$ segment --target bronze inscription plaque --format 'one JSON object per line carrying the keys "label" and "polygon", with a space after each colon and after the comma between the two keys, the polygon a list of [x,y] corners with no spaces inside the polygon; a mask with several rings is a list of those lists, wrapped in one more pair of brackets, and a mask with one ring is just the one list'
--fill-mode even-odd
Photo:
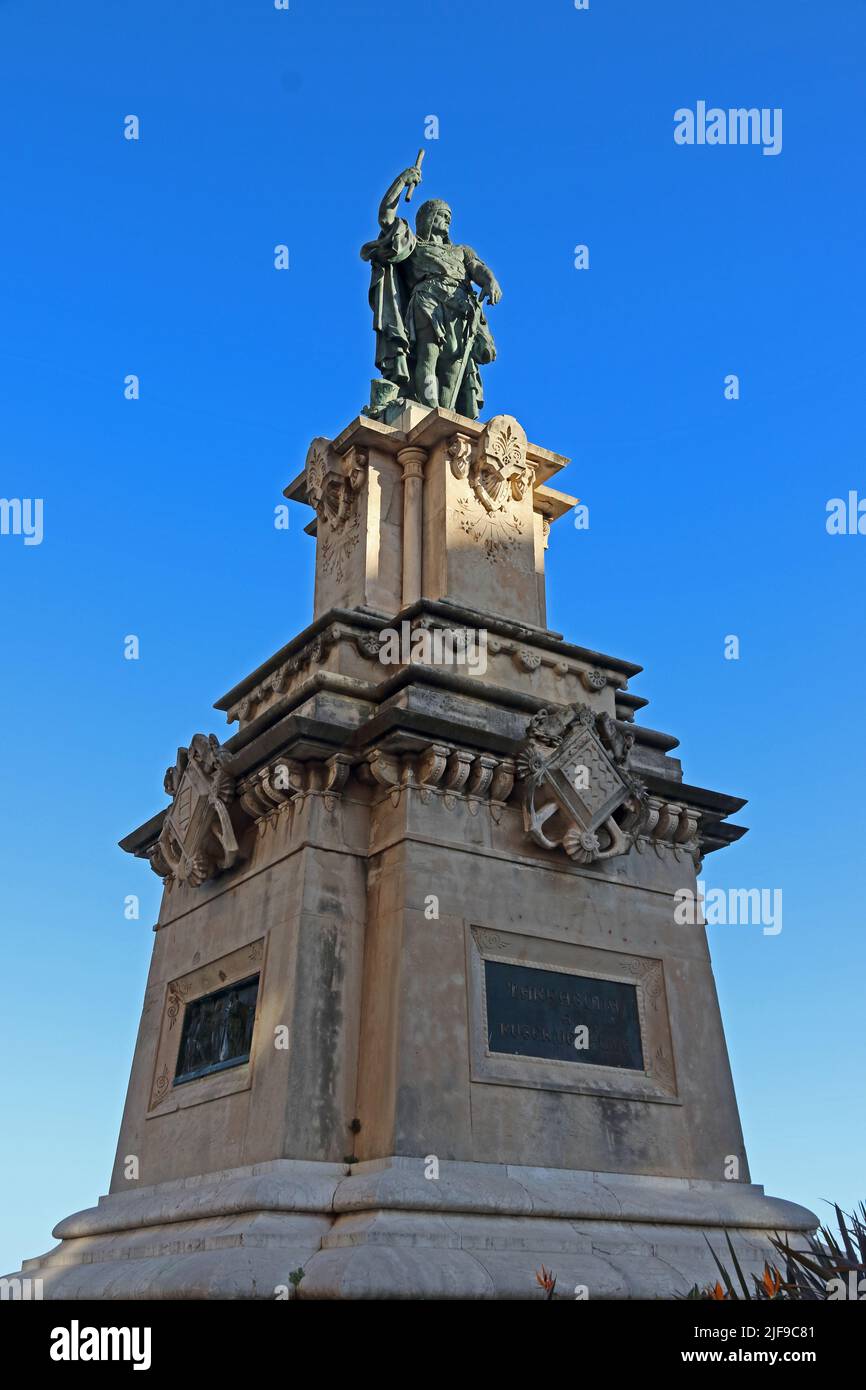
{"label": "bronze inscription plaque", "polygon": [[644,1063],[636,985],[492,960],[484,960],[489,1051],[511,1055],[623,1068],[644,1071]]}

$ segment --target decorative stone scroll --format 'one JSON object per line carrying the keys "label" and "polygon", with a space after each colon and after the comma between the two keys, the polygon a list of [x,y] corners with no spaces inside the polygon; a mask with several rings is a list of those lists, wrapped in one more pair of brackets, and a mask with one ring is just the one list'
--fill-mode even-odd
{"label": "decorative stone scroll", "polygon": [[643,783],[628,768],[635,736],[606,713],[596,714],[588,705],[578,703],[553,709],[541,709],[529,723],[517,766],[523,783],[524,827],[535,843],[546,849],[562,848],[577,864],[589,865],[651,844],[659,854],[670,849],[678,859],[683,852],[699,857],[698,831],[699,811],[649,795]]}
{"label": "decorative stone scroll", "polygon": [[368,451],[353,447],[344,455],[338,454],[327,438],[317,437],[309,446],[305,466],[307,495],[322,528],[320,539],[322,572],[333,573],[339,582],[344,578],[347,562],[360,537],[360,515],[357,505],[357,495],[363,485],[368,462]]}
{"label": "decorative stone scroll", "polygon": [[234,865],[240,857],[238,838],[245,827],[254,824],[260,837],[272,833],[289,820],[307,798],[320,798],[326,812],[333,813],[353,770],[360,781],[386,789],[396,806],[405,788],[413,787],[425,802],[434,793],[451,809],[461,800],[474,817],[484,805],[498,824],[515,783],[516,770],[514,760],[434,742],[419,752],[399,755],[376,748],[359,761],[358,755],[340,752],[302,761],[279,755],[239,779],[230,774],[231,757],[213,736],[197,734],[188,749],[179,750],[177,766],[166,773],[166,789],[174,798],[155,842],[139,851],[170,890],[177,881],[198,887]]}
{"label": "decorative stone scroll", "polygon": [[379,749],[372,750],[355,770],[361,780],[387,790],[393,805],[397,806],[406,787],[415,789],[423,802],[433,794],[440,796],[448,809],[453,809],[458,800],[465,802],[471,815],[477,815],[480,805],[487,805],[494,821],[499,823],[505,805],[514,787],[516,769],[514,761],[440,743],[431,743],[421,752],[398,755]]}
{"label": "decorative stone scroll", "polygon": [[250,819],[256,822],[258,833],[263,835],[279,826],[284,816],[290,813],[309,796],[321,796],[327,811],[332,811],[347,781],[353,760],[348,754],[338,753],[326,759],[312,759],[303,762],[284,757],[278,758],[246,777],[238,786],[240,802]]}

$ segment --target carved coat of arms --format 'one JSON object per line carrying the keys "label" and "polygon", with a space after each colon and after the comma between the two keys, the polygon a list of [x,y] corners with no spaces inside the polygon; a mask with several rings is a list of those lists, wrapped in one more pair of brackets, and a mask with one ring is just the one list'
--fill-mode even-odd
{"label": "carved coat of arms", "polygon": [[626,767],[634,736],[621,731],[609,714],[597,715],[589,706],[579,703],[562,708],[539,711],[530,722],[519,765],[524,784],[524,824],[533,841],[546,849],[562,848],[577,863],[588,864],[626,852],[634,841],[630,831],[640,823],[644,794],[643,787]]}
{"label": "carved coat of arms", "polygon": [[322,527],[319,539],[322,547],[322,567],[324,574],[334,572],[338,582],[342,582],[350,555],[359,541],[361,520],[355,500],[364,483],[368,459],[366,450],[352,448],[344,455],[338,455],[327,438],[317,437],[309,446],[305,467],[308,498]]}
{"label": "carved coat of arms", "polygon": [[234,796],[235,782],[226,769],[232,758],[213,735],[195,734],[188,749],[179,749],[176,765],[165,773],[165,790],[174,798],[150,857],[151,865],[160,876],[199,886],[216,873],[229,868],[235,863],[239,850],[228,808]]}

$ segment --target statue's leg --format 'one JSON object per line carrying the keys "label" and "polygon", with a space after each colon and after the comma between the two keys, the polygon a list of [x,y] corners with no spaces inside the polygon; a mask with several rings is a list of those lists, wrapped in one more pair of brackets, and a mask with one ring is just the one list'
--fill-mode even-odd
{"label": "statue's leg", "polygon": [[457,404],[454,398],[455,390],[460,376],[461,358],[452,356],[440,362],[440,401],[443,407],[457,410]]}
{"label": "statue's leg", "polygon": [[425,339],[418,342],[415,377],[416,399],[423,404],[434,407],[439,405],[439,385],[437,377],[437,369],[440,352],[438,343]]}
{"label": "statue's leg", "polygon": [[464,358],[466,323],[464,308],[465,295],[461,294],[447,305],[448,311],[444,325],[444,337],[439,364],[440,396],[440,403],[444,408],[457,409],[457,393],[460,383],[462,365]]}
{"label": "statue's leg", "polygon": [[483,390],[479,371],[475,362],[470,358],[459,390],[454,408],[457,413],[472,419],[477,419],[483,402]]}

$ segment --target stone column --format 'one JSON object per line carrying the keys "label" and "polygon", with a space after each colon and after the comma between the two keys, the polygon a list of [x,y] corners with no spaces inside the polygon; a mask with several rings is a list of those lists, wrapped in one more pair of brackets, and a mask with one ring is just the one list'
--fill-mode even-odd
{"label": "stone column", "polygon": [[424,465],[427,458],[427,450],[411,446],[398,451],[397,459],[402,468],[403,486],[403,556],[402,579],[402,606],[405,607],[417,601],[421,596],[422,564],[422,490]]}

